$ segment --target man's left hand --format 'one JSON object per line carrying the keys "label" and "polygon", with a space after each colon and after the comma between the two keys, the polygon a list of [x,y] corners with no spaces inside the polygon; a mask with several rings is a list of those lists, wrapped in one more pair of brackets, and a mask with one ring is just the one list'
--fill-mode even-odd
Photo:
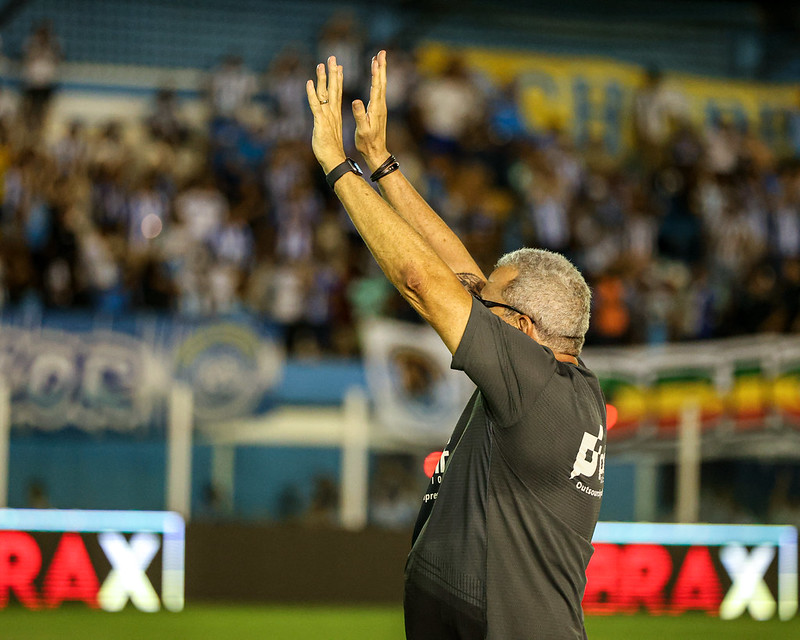
{"label": "man's left hand", "polygon": [[342,111],[341,107],[343,70],[342,66],[338,65],[334,56],[330,56],[327,61],[327,74],[325,65],[321,63],[316,68],[317,80],[315,88],[313,80],[309,80],[306,85],[307,97],[314,119],[312,138],[312,150],[326,174],[344,161],[346,157],[344,152],[342,130]]}

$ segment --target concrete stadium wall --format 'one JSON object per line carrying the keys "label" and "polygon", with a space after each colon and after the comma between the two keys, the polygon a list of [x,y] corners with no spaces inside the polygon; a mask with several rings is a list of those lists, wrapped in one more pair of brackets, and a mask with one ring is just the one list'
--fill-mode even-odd
{"label": "concrete stadium wall", "polygon": [[200,601],[219,601],[332,604],[353,603],[402,603],[403,575],[406,557],[410,549],[411,531],[400,532],[372,529],[356,532],[333,529],[292,526],[259,526],[236,524],[192,523],[187,527],[186,566],[186,599],[188,605]]}

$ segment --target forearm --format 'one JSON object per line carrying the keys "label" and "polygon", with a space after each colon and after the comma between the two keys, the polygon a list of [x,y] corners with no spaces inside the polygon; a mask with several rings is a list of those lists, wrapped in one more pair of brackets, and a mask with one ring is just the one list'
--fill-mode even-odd
{"label": "forearm", "polygon": [[[469,299],[450,267],[419,232],[392,207],[382,200],[366,182],[352,173],[348,173],[336,182],[335,191],[362,238],[387,277],[424,319],[432,324],[449,348],[454,351],[460,340],[467,318],[460,322],[444,323],[435,321],[448,313],[453,314],[454,297]],[[460,307],[469,309],[469,302]]]}
{"label": "forearm", "polygon": [[[404,176],[396,170],[378,180],[383,198],[432,248],[454,273],[470,274],[469,279],[485,282],[485,277],[458,237],[433,210]],[[387,72],[386,52],[382,50],[372,59],[370,95],[369,104],[366,109],[361,99],[353,102],[353,110],[356,126],[355,140],[357,149],[361,152],[371,173],[376,171],[390,156],[387,150],[386,134],[387,120],[386,92]]]}
{"label": "forearm", "polygon": [[[469,273],[477,276],[483,281],[487,280],[482,272],[460,239],[428,204],[403,174],[398,169],[378,181],[383,198],[410,226],[430,244],[432,248],[454,273]],[[373,164],[368,159],[368,165]],[[370,166],[370,171],[376,168]]]}
{"label": "forearm", "polygon": [[[349,171],[334,181],[335,191],[358,231],[385,274],[424,319],[436,330],[452,354],[457,349],[471,312],[473,300],[448,266],[421,235],[356,174]],[[314,128],[312,134],[312,150],[327,176],[345,160],[342,138],[341,101],[342,67],[336,64],[335,56],[330,56],[327,63],[328,75],[324,64],[317,65],[317,84],[310,80],[306,84],[307,97],[314,117]],[[354,114],[357,121],[368,125],[368,118],[361,101],[354,101]],[[373,79],[378,64],[373,59]],[[381,59],[385,62],[385,52],[381,52]]]}
{"label": "forearm", "polygon": [[352,173],[347,173],[335,183],[335,191],[362,238],[387,276],[396,286],[401,287],[409,264],[419,268],[445,268],[443,260],[420,233],[392,207],[385,202],[369,187],[365,181]]}

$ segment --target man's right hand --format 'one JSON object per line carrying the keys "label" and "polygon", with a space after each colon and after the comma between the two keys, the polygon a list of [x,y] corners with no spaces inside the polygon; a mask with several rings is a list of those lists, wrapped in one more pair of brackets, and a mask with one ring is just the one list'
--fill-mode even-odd
{"label": "man's right hand", "polygon": [[[459,238],[433,210],[399,170],[380,180],[380,193],[385,202],[424,239],[434,252],[450,269],[452,273],[474,275],[480,283],[486,282],[486,278]],[[352,105],[356,125],[355,140],[356,148],[363,156],[371,174],[389,158],[386,136],[387,118],[386,93],[387,74],[386,52],[382,49],[372,61],[370,99],[366,108],[361,100],[355,100]],[[459,343],[445,340],[449,347]],[[437,323],[430,321],[436,327]]]}
{"label": "man's right hand", "polygon": [[386,138],[387,110],[385,93],[386,89],[386,51],[382,50],[372,59],[371,68],[371,83],[369,103],[366,108],[361,100],[355,100],[352,105],[356,125],[355,138],[356,149],[362,154],[370,171],[375,171],[390,155],[387,149]]}

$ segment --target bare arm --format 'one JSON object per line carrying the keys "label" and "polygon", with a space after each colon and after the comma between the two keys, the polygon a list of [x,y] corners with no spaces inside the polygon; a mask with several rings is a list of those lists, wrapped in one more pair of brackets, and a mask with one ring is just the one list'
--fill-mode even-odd
{"label": "bare arm", "polygon": [[[386,276],[415,309],[438,333],[450,351],[454,353],[463,335],[471,311],[472,299],[453,272],[427,241],[362,179],[352,173],[347,173],[336,182],[335,190],[361,236]],[[328,74],[322,64],[317,67],[317,87],[310,80],[307,86],[308,101],[314,116],[314,129],[312,137],[312,148],[324,171],[328,173],[345,159],[342,142],[341,101],[341,69],[332,56],[328,61]]]}
{"label": "bare arm", "polygon": [[[384,198],[415,230],[427,240],[442,259],[455,273],[469,273],[475,275],[485,282],[486,278],[460,239],[428,204],[398,169],[379,181],[379,187]],[[372,163],[369,159],[366,164],[373,170]],[[377,166],[387,158],[384,157]]]}
{"label": "bare arm", "polygon": [[[383,197],[400,216],[428,241],[433,249],[454,273],[474,274],[484,283],[486,278],[459,238],[434,211],[398,169],[378,182]],[[387,110],[385,97],[386,81],[386,51],[380,51],[372,61],[371,71],[372,75],[369,105],[365,108],[361,99],[353,102],[353,111],[356,122],[356,147],[364,157],[370,172],[375,171],[390,155],[386,147],[386,130]]]}

